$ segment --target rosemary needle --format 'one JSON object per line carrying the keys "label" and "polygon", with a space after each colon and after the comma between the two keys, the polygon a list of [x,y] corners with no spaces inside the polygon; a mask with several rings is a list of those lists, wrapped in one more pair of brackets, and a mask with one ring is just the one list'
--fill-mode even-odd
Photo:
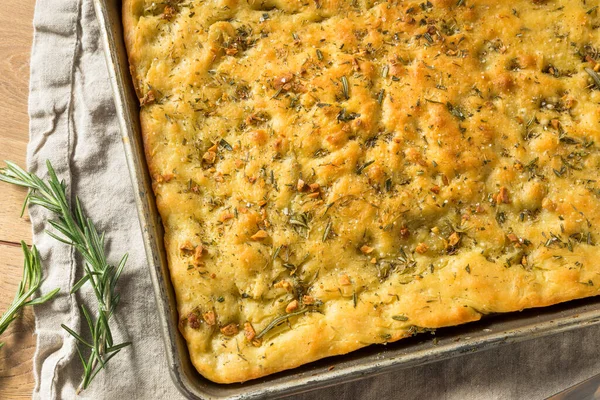
{"label": "rosemary needle", "polygon": [[309,309],[307,308],[303,308],[299,310],[294,312],[281,315],[273,320],[268,326],[263,329],[260,333],[256,335],[256,339],[260,339],[261,338],[267,333],[280,323],[292,317],[300,315],[305,313],[309,311]]}
{"label": "rosemary needle", "polygon": [[585,70],[590,76],[593,80],[597,88],[600,89],[600,76],[597,72],[590,68],[585,68]]}
{"label": "rosemary needle", "polygon": [[86,340],[78,333],[64,325],[60,325],[75,338],[78,343],[77,350],[84,369],[82,381],[77,390],[77,394],[87,388],[97,374],[105,367],[107,362],[124,347],[128,346],[130,342],[114,344],[109,321],[118,306],[120,297],[116,290],[116,285],[127,260],[127,254],[123,256],[117,267],[108,264],[104,248],[104,235],[98,232],[93,222],[85,214],[78,198],[76,198],[74,207],[67,202],[66,185],[59,180],[50,162],[47,160],[49,179],[45,182],[37,176],[27,172],[11,162],[6,161],[6,167],[0,170],[0,180],[30,189],[24,204],[38,205],[56,214],[58,219],[48,221],[57,233],[47,231],[48,235],[63,243],[73,246],[84,259],[84,276],[70,289],[73,294],[89,281],[97,301],[97,312],[94,318],[82,304],[81,308],[89,330],[90,341]]}
{"label": "rosemary needle", "polygon": [[[30,251],[25,242],[21,242],[21,246],[24,254],[24,259],[23,276],[14,299],[8,310],[0,317],[0,335],[4,333],[12,321],[16,320],[19,313],[23,307],[32,305],[41,304],[53,298],[59,292],[58,288],[40,297],[31,298],[39,288],[42,282],[42,268],[39,253],[34,245]],[[5,344],[0,341],[0,349]]]}

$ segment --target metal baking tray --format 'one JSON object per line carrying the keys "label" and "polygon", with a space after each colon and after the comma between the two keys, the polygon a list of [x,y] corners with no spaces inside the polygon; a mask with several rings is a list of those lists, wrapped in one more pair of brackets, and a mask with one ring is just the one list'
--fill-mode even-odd
{"label": "metal baking tray", "polygon": [[185,340],[178,331],[178,318],[175,296],[171,285],[164,247],[162,224],[156,208],[149,175],[147,171],[139,123],[139,103],[132,85],[122,32],[120,0],[93,0],[101,31],[123,141],[136,201],[147,256],[148,268],[154,287],[158,317],[160,321],[165,348],[165,354],[174,383],[185,396],[194,399],[249,399],[282,397],[352,381],[400,369],[424,364],[502,345],[584,327],[600,323],[600,297],[579,300],[545,308],[488,317],[478,322],[451,328],[438,329],[434,337],[427,333],[386,345],[373,345],[343,356],[330,357],[298,368],[240,384],[216,384],[202,377],[191,364]]}

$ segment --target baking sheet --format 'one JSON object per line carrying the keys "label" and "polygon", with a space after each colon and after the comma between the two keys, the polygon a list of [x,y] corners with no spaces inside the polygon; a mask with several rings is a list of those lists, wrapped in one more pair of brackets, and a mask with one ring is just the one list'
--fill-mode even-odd
{"label": "baking sheet", "polygon": [[135,189],[136,202],[148,261],[148,266],[155,292],[157,307],[156,311],[161,324],[166,356],[173,381],[183,394],[193,399],[248,399],[281,397],[356,380],[404,368],[415,366],[519,341],[531,339],[600,323],[600,297],[574,301],[551,307],[495,316],[489,316],[478,322],[457,327],[440,329],[433,335],[426,333],[388,345],[374,345],[347,355],[327,358],[298,368],[241,384],[223,385],[212,383],[197,373],[190,360],[185,341],[178,331],[178,318],[174,293],[170,282],[163,242],[161,221],[156,209],[151,187],[151,182],[146,166],[139,124],[139,103],[132,86],[122,33],[120,0],[94,0],[97,17],[100,25],[119,120],[132,183]]}

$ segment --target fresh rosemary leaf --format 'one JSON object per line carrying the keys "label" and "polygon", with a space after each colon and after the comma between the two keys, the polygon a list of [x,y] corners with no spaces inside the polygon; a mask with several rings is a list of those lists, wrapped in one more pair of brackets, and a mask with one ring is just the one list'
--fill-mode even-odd
{"label": "fresh rosemary leaf", "polygon": [[[84,340],[82,335],[63,324],[62,327],[75,338],[78,344],[77,349],[84,371],[81,383],[77,389],[77,394],[86,389],[94,378],[119,351],[131,343],[127,342],[115,345],[109,323],[118,306],[120,297],[115,287],[127,261],[127,253],[123,256],[116,268],[108,263],[105,251],[104,233],[99,233],[91,219],[87,217],[79,198],[75,198],[75,204],[71,205],[67,199],[65,182],[59,180],[50,162],[46,161],[49,177],[46,182],[33,174],[27,172],[11,162],[6,162],[6,167],[0,170],[0,181],[28,188],[30,190],[26,200],[29,204],[38,205],[56,214],[56,219],[48,221],[55,231],[45,231],[53,238],[74,247],[84,260],[84,276],[72,288],[71,293],[76,292],[88,282],[92,288],[97,302],[97,312],[93,317],[85,307],[81,306],[87,325],[91,342]],[[29,262],[31,265],[35,260],[39,265],[39,258],[32,257]],[[85,357],[81,347],[90,354]],[[31,283],[28,287],[36,287]],[[36,281],[38,287],[40,279]]]}
{"label": "fresh rosemary leaf", "polygon": [[61,324],[61,328],[62,327],[70,334],[80,343],[92,349],[94,348],[94,346],[86,341],[78,334],[74,331],[63,324]]}
{"label": "fresh rosemary leaf", "polygon": [[[39,289],[42,282],[42,270],[40,257],[36,247],[34,245],[30,250],[24,242],[20,242],[24,255],[24,264],[22,280],[19,285],[14,299],[7,311],[0,317],[0,336],[4,333],[13,320],[18,318],[19,312],[26,306],[41,304],[53,298],[59,292],[58,288],[40,297],[35,298],[31,298]],[[4,347],[4,343],[0,342],[0,348]]]}

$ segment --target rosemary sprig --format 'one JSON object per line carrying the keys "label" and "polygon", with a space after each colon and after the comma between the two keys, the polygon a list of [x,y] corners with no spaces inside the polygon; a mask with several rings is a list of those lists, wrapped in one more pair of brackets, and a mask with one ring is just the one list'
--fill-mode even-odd
{"label": "rosemary sprig", "polygon": [[[71,206],[67,199],[65,182],[59,180],[50,162],[47,160],[49,179],[45,182],[35,175],[27,172],[11,162],[6,162],[6,167],[0,170],[0,180],[30,189],[25,203],[38,205],[56,214],[58,218],[48,222],[58,233],[46,231],[50,236],[61,242],[74,247],[84,260],[84,276],[71,288],[71,293],[77,292],[87,281],[91,284],[97,300],[98,310],[94,320],[86,308],[82,305],[82,311],[86,320],[91,341],[87,341],[78,333],[64,325],[60,325],[78,341],[77,350],[84,369],[82,381],[77,389],[77,394],[87,388],[99,371],[105,367],[107,362],[124,347],[128,346],[130,342],[114,344],[109,321],[118,306],[120,297],[115,288],[127,260],[127,253],[123,256],[117,267],[108,264],[104,248],[104,233],[100,234],[91,220],[85,214],[78,198],[75,199],[75,207]],[[82,350],[90,352],[86,359]]]}
{"label": "rosemary sprig", "polygon": [[[43,303],[53,298],[59,292],[59,288],[55,289],[41,297],[31,298],[39,288],[42,282],[42,270],[40,257],[36,247],[34,245],[30,251],[25,242],[21,242],[21,246],[24,254],[24,259],[23,276],[14,299],[10,307],[0,318],[0,336],[4,333],[8,327],[17,317],[22,308],[29,306]],[[0,349],[4,346],[4,342],[0,342]]]}

